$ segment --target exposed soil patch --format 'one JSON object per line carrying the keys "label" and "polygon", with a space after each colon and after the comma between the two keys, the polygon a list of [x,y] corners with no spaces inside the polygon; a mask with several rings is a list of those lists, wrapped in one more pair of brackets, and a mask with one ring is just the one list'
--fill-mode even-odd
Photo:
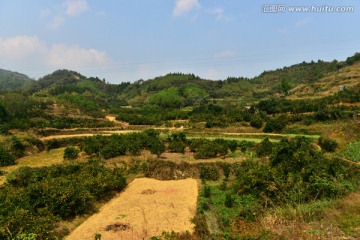
{"label": "exposed soil patch", "polygon": [[101,208],[100,211],[92,216],[70,234],[66,239],[69,240],[93,240],[96,234],[101,234],[102,239],[110,240],[127,239],[125,240],[149,239],[153,236],[160,236],[163,231],[171,232],[172,231],[182,233],[188,231],[192,234],[194,226],[191,220],[195,215],[198,192],[198,187],[196,179],[187,179],[175,181],[163,181],[147,178],[138,178],[129,184],[128,188]]}
{"label": "exposed soil patch", "polygon": [[154,194],[156,191],[152,189],[147,189],[143,191],[142,190],[141,194],[146,194],[146,195],[150,194]]}
{"label": "exposed soil patch", "polygon": [[115,224],[108,225],[105,229],[105,231],[112,231],[116,232],[119,231],[125,231],[129,229],[130,229],[130,225],[128,224],[119,223],[115,223]]}

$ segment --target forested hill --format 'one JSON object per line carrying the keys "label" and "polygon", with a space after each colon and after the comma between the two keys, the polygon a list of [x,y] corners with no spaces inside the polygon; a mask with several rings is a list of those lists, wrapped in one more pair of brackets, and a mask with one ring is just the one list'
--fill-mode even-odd
{"label": "forested hill", "polygon": [[360,54],[358,53],[342,62],[336,60],[329,62],[319,60],[316,62],[304,62],[279,69],[264,72],[255,78],[229,77],[224,80],[213,81],[201,79],[201,78],[192,74],[172,73],[146,81],[140,80],[130,85],[121,94],[121,98],[126,100],[131,105],[141,105],[145,103],[157,104],[166,108],[169,104],[175,107],[179,105],[184,106],[191,105],[199,101],[204,98],[211,98],[221,100],[230,99],[250,104],[265,98],[286,96],[289,98],[299,98],[303,97],[310,98],[332,94],[338,91],[340,86],[352,87],[360,82]]}
{"label": "forested hill", "polygon": [[310,62],[304,62],[288,67],[264,72],[255,78],[229,77],[224,80],[215,81],[203,79],[193,74],[171,73],[148,80],[140,80],[133,83],[125,82],[118,84],[110,84],[97,77],[86,77],[75,71],[63,70],[58,70],[35,81],[31,80],[25,75],[4,70],[0,70],[0,90],[17,89],[22,91],[3,93],[0,97],[0,104],[7,105],[7,109],[14,109],[11,103],[17,101],[40,102],[49,114],[96,117],[103,117],[114,109],[127,105],[138,107],[146,105],[156,105],[163,108],[175,108],[196,106],[205,101],[211,99],[218,102],[227,101],[244,105],[251,105],[264,99],[275,97],[285,97],[289,99],[310,98],[321,97],[336,94],[341,86],[352,87],[360,83],[360,54],[358,53],[342,62],[335,61],[329,62],[322,61]]}
{"label": "forested hill", "polygon": [[0,69],[0,91],[4,91],[21,89],[29,86],[35,81],[29,78],[29,77],[23,74],[6,70]]}

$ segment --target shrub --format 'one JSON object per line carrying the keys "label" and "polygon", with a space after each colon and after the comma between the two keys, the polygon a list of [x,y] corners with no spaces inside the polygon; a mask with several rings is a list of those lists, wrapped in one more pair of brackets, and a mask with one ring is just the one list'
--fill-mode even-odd
{"label": "shrub", "polygon": [[232,195],[230,194],[226,194],[225,201],[224,203],[227,208],[232,208],[234,203],[234,199]]}
{"label": "shrub", "polygon": [[253,127],[258,129],[262,127],[263,123],[263,120],[259,117],[255,117],[250,121],[250,125]]}
{"label": "shrub", "polygon": [[225,164],[223,165],[223,169],[224,175],[226,180],[228,180],[228,179],[230,175],[231,169],[230,170],[230,165],[229,164]]}
{"label": "shrub", "polygon": [[220,175],[218,169],[216,167],[210,166],[205,166],[200,168],[200,177],[203,181],[206,180],[211,180],[215,181],[219,179]]}
{"label": "shrub", "polygon": [[2,146],[0,146],[0,167],[5,166],[14,165],[15,163],[15,157],[9,152],[11,151],[9,151]]}
{"label": "shrub", "polygon": [[195,159],[204,158],[212,158],[217,156],[218,155],[225,156],[228,152],[228,142],[222,139],[216,139],[213,141],[202,139],[202,141],[198,142],[196,140],[196,146],[191,146],[191,148],[195,148],[195,152],[194,157]]}
{"label": "shrub", "polygon": [[211,195],[211,188],[209,186],[205,185],[204,188],[204,197],[209,198]]}
{"label": "shrub", "polygon": [[236,140],[230,140],[232,141],[228,141],[228,147],[229,149],[233,154],[236,150],[238,145]]}
{"label": "shrub", "polygon": [[265,155],[270,155],[272,151],[273,145],[270,141],[268,137],[267,137],[257,146],[256,151],[256,152],[259,157],[267,156]]}
{"label": "shrub", "polygon": [[325,139],[321,137],[319,140],[319,146],[323,149],[328,152],[335,152],[335,151],[338,146],[338,142],[335,140],[329,139]]}
{"label": "shrub", "polygon": [[15,136],[12,136],[10,142],[11,140],[11,148],[14,155],[18,158],[23,157],[25,154],[25,147],[23,143]]}
{"label": "shrub", "polygon": [[273,132],[282,130],[286,125],[287,124],[286,120],[284,116],[282,116],[275,118],[275,117],[268,120],[264,129],[264,132]]}
{"label": "shrub", "polygon": [[151,143],[150,150],[152,154],[156,154],[158,158],[159,156],[160,158],[160,156],[164,151],[165,153],[165,146],[162,141],[161,141],[157,139],[156,139]]}
{"label": "shrub", "polygon": [[79,150],[74,147],[67,147],[64,151],[64,157],[62,157],[66,160],[74,160],[78,158]]}

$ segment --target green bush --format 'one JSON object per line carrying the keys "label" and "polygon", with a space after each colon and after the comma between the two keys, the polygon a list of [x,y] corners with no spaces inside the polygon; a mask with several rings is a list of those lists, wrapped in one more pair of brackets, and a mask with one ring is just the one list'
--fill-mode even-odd
{"label": "green bush", "polygon": [[189,146],[195,150],[194,158],[197,159],[203,158],[204,159],[209,158],[213,158],[219,155],[221,156],[225,156],[228,152],[228,144],[226,140],[220,139],[216,139],[213,141],[208,140],[204,139],[202,139],[198,141],[193,141],[192,146]]}
{"label": "green bush", "polygon": [[284,128],[285,128],[287,123],[285,118],[284,116],[280,116],[278,117],[274,117],[268,120],[265,127],[263,131],[268,133],[271,132],[275,132],[280,131]]}
{"label": "green bush", "polygon": [[325,139],[321,137],[319,140],[319,146],[323,149],[328,152],[335,152],[335,150],[336,150],[338,146],[338,142],[335,140],[329,139]]}
{"label": "green bush", "polygon": [[267,137],[259,143],[256,148],[256,154],[260,157],[266,156],[271,154],[272,153],[273,145],[270,141],[268,137]]}
{"label": "green bush", "polygon": [[258,129],[262,127],[263,123],[263,120],[259,117],[255,117],[250,121],[250,125],[253,127]]}
{"label": "green bush", "polygon": [[238,144],[236,140],[230,140],[232,141],[228,141],[228,147],[231,152],[234,153],[237,149]]}
{"label": "green bush", "polygon": [[220,175],[218,169],[216,167],[212,166],[205,166],[200,168],[200,177],[203,181],[206,180],[211,180],[215,181],[219,179]]}
{"label": "green bush", "polygon": [[209,186],[205,185],[204,188],[204,197],[209,198],[211,195],[211,188]]}
{"label": "green bush", "polygon": [[63,158],[66,160],[74,160],[78,158],[79,150],[74,147],[68,147],[64,150],[64,154]]}
{"label": "green bush", "polygon": [[224,205],[228,208],[232,208],[234,204],[234,199],[232,195],[230,194],[226,194]]}
{"label": "green bush", "polygon": [[19,158],[25,156],[25,147],[23,143],[15,136],[12,136],[10,140],[10,141],[12,152],[16,157],[17,158]]}
{"label": "green bush", "polygon": [[231,172],[231,168],[229,164],[225,164],[221,167],[223,167],[223,172],[226,180],[228,180],[229,177]]}
{"label": "green bush", "polygon": [[11,154],[11,152],[6,149],[2,146],[0,146],[0,167],[5,166],[14,165],[15,163],[16,158]]}

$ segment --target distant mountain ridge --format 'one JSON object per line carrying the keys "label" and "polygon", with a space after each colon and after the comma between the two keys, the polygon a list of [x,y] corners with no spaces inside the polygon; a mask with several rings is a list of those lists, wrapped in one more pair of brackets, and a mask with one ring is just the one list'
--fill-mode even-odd
{"label": "distant mountain ridge", "polygon": [[2,69],[0,69],[0,91],[6,91],[22,89],[30,86],[34,81],[34,80],[30,78],[26,75],[21,73],[11,71]]}
{"label": "distant mountain ridge", "polygon": [[[40,96],[55,97],[73,105],[81,105],[89,107],[88,101],[93,102],[92,107],[102,107],[106,109],[111,106],[125,105],[140,106],[144,104],[152,104],[163,106],[173,105],[177,107],[188,106],[199,103],[200,99],[230,100],[250,104],[265,98],[278,97],[285,95],[289,98],[313,97],[335,93],[340,86],[355,86],[360,79],[360,52],[341,62],[336,60],[328,62],[322,60],[307,62],[303,62],[274,70],[268,70],[253,78],[233,77],[216,81],[203,79],[193,74],[171,73],[148,80],[140,80],[132,83],[126,82],[119,84],[109,84],[97,77],[86,77],[77,72],[68,70],[58,70],[35,81],[23,74],[0,69],[0,91],[15,90],[27,88],[26,92]],[[86,97],[86,104],[82,101]]]}

